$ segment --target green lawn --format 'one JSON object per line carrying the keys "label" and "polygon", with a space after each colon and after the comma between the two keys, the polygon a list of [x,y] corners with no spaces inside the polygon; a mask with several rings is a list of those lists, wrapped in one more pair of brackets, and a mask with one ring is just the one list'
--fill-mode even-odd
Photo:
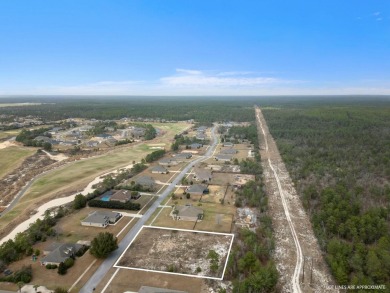
{"label": "green lawn", "polygon": [[19,129],[15,130],[10,130],[4,131],[0,131],[0,139],[5,139],[13,137],[18,135],[21,130]]}
{"label": "green lawn", "polygon": [[22,163],[25,158],[35,153],[36,151],[35,149],[31,148],[26,148],[22,147],[12,146],[13,147],[9,147],[2,149],[0,149],[0,178],[2,177],[17,167]]}
{"label": "green lawn", "polygon": [[[62,167],[47,173],[34,182],[17,205],[13,209],[11,212],[0,218],[0,229],[6,225],[19,215],[24,213],[29,207],[45,198],[51,197],[53,194],[62,192],[71,189],[76,189],[82,186],[85,186],[97,176],[120,168],[129,165],[134,161],[138,162],[148,154],[154,150],[147,147],[145,143],[144,143],[111,151],[101,156],[70,163]],[[166,133],[146,143],[169,143],[175,134],[180,132],[191,125],[182,122],[177,124],[157,124],[165,127]]]}

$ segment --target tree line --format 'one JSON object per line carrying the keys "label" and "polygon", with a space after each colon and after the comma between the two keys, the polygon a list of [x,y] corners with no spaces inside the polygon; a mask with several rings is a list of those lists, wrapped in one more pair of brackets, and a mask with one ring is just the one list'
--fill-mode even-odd
{"label": "tree line", "polygon": [[335,278],[339,284],[353,284],[358,285],[383,284],[390,288],[390,163],[390,105],[383,103],[379,104],[366,102],[368,104],[331,105],[309,104],[262,110],[270,130],[276,141],[282,157],[302,199],[303,204],[311,218],[314,230],[320,245],[326,255],[326,259]]}

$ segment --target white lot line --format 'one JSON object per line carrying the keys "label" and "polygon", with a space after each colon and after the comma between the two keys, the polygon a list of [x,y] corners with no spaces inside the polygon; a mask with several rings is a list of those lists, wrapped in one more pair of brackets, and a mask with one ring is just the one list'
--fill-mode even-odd
{"label": "white lot line", "polygon": [[[115,268],[121,269],[135,270],[149,272],[153,272],[166,274],[184,276],[204,279],[223,280],[229,257],[232,246],[234,239],[234,234],[215,232],[202,231],[183,229],[177,229],[164,227],[154,226],[147,226],[143,225],[134,238],[129,244],[122,254],[120,256],[114,265]],[[123,256],[132,244],[137,238],[140,233],[144,228],[168,230],[171,231],[181,231],[194,233],[198,233],[216,235],[230,236],[232,237],[227,254],[226,255],[226,259],[221,278],[196,275],[177,273],[155,270],[121,266],[117,265],[120,261]],[[113,276],[107,284],[106,287],[110,284],[113,278]],[[105,291],[103,289],[102,293]]]}
{"label": "white lot line", "polygon": [[[303,256],[302,251],[297,234],[291,219],[288,207],[282,187],[278,176],[273,166],[269,157],[268,158],[268,163],[273,173],[276,180],[283,207],[285,215],[289,225],[292,234],[296,249],[297,257],[296,264],[293,275],[292,282],[293,292],[297,293],[302,292],[300,286],[299,278],[303,262]],[[266,147],[266,151],[268,154],[268,147],[267,138],[261,121],[258,113],[255,113],[263,134]],[[256,110],[259,111],[258,107]]]}
{"label": "white lot line", "polygon": [[117,268],[117,269],[111,277],[105,286],[102,290],[101,293],[104,293],[108,287],[109,285],[115,277],[118,272],[119,272],[120,268]]}
{"label": "white lot line", "polygon": [[71,292],[72,290],[77,284],[84,276],[95,263],[96,263],[97,259],[93,260],[86,270],[81,274],[81,275],[68,290],[68,292]]}
{"label": "white lot line", "polygon": [[[171,207],[172,206],[168,206],[169,201],[173,198],[171,196],[166,203],[165,205],[167,206],[162,206],[160,210],[152,221],[148,226],[152,226],[152,225],[158,217],[163,210],[163,208],[167,207]],[[192,174],[194,173],[190,172],[189,173],[185,173],[187,174],[186,179]],[[181,187],[182,186],[177,186],[177,188],[175,192],[177,192]]]}

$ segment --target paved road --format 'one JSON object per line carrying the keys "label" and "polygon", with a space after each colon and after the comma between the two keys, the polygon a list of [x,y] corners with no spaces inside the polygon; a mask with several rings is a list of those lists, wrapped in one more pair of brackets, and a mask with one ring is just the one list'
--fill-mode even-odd
{"label": "paved road", "polygon": [[125,251],[129,244],[134,238],[139,231],[146,222],[159,206],[164,199],[176,188],[175,185],[179,184],[181,180],[192,167],[196,164],[203,160],[207,159],[212,156],[215,149],[218,143],[218,139],[215,133],[217,125],[212,128],[212,135],[213,141],[211,146],[206,152],[205,156],[200,157],[190,163],[181,171],[167,188],[158,198],[138,222],[134,226],[122,240],[119,244],[117,249],[106,259],[104,261],[80,291],[80,293],[91,293],[98,285],[123,252]]}

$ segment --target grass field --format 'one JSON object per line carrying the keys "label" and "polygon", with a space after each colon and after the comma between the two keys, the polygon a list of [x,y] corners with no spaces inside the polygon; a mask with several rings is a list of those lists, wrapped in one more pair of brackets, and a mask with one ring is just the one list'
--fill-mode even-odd
{"label": "grass field", "polygon": [[19,129],[15,130],[1,131],[0,132],[0,139],[5,139],[13,137],[18,135],[21,130]]}
{"label": "grass field", "polygon": [[9,147],[2,149],[0,149],[0,178],[1,178],[6,174],[10,172],[16,168],[22,163],[25,158],[35,153],[36,151],[35,149],[22,147],[12,146],[13,147]]}
{"label": "grass field", "polygon": [[[154,151],[144,144],[140,144],[129,147],[114,150],[101,156],[82,160],[71,163],[47,173],[34,182],[14,209],[4,216],[0,218],[0,229],[6,225],[17,216],[25,214],[25,210],[30,206],[45,198],[51,197],[55,194],[59,194],[63,192],[76,189],[80,190],[97,176],[130,164],[134,161],[140,161],[147,154]],[[169,144],[175,134],[180,132],[190,126],[190,124],[182,123],[172,124],[174,123],[159,123],[157,127],[164,128],[165,134],[147,143],[164,143]]]}

